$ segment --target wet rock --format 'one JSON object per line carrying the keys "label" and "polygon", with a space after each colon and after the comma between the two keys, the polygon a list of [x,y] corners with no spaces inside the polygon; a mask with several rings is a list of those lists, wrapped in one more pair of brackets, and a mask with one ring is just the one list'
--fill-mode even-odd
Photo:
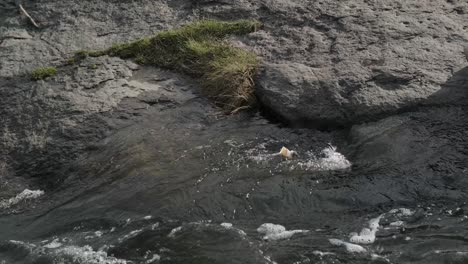
{"label": "wet rock", "polygon": [[[67,173],[61,171],[65,165],[93,148],[97,141],[112,129],[123,126],[125,122],[133,122],[147,106],[143,103],[138,106],[133,102],[124,106],[117,115],[119,120],[106,121],[106,114],[110,115],[125,98],[134,98],[155,92],[156,101],[160,96],[159,92],[165,87],[174,86],[167,84],[156,84],[132,79],[137,67],[134,63],[111,57],[91,58],[70,64],[70,59],[78,50],[94,50],[108,47],[117,42],[126,42],[181,23],[189,17],[183,4],[147,1],[136,4],[99,2],[91,5],[84,3],[66,3],[47,1],[39,4],[23,0],[23,5],[41,26],[40,30],[30,27],[27,20],[20,16],[14,0],[7,0],[0,3],[0,89],[0,114],[2,118],[0,125],[0,187],[5,195],[14,193],[36,183],[19,179],[30,179],[30,175],[38,178],[40,185],[53,186],[67,178]],[[30,75],[33,69],[52,65],[58,69],[58,74],[44,81],[32,82]],[[159,78],[174,80],[169,73],[158,73]],[[178,16],[183,14],[183,20]]]}
{"label": "wet rock", "polygon": [[286,63],[282,64],[270,64],[266,65],[263,77],[259,80],[257,93],[259,98],[266,107],[271,111],[280,115],[283,119],[292,124],[296,124],[306,121],[314,121],[330,123],[342,122],[346,122],[346,112],[342,109],[343,98],[339,93],[339,87],[337,83],[327,83],[332,74],[332,69],[320,69],[312,68],[300,63]]}
{"label": "wet rock", "polygon": [[[135,98],[145,93],[157,92],[162,90],[163,85],[140,81],[133,78],[133,73],[137,68],[135,63],[105,56],[97,58],[88,58],[75,65],[60,67],[57,75],[44,81],[32,81],[28,76],[19,76],[12,78],[0,78],[2,96],[0,100],[2,106],[0,112],[4,119],[0,126],[1,160],[7,168],[12,168],[16,175],[27,176],[37,176],[41,178],[41,184],[50,184],[54,185],[56,180],[62,181],[65,177],[57,172],[64,164],[74,159],[85,151],[89,145],[106,134],[111,128],[116,126],[105,121],[105,113],[110,112],[114,109],[126,98]],[[131,118],[126,118],[129,122],[136,116],[133,109],[128,109]],[[158,98],[163,95],[157,93],[154,97]]]}

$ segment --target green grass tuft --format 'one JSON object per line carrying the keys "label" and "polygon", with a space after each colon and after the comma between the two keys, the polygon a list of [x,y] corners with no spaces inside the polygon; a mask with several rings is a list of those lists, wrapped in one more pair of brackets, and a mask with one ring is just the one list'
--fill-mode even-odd
{"label": "green grass tuft", "polygon": [[32,78],[35,80],[41,80],[46,78],[52,76],[56,75],[57,71],[58,70],[54,67],[40,67],[42,68],[38,68],[33,71],[32,72]]}
{"label": "green grass tuft", "polygon": [[257,21],[242,20],[231,22],[227,22],[211,20],[202,20],[184,26],[180,28],[161,32],[151,37],[140,39],[130,43],[113,45],[110,49],[102,51],[84,51],[76,54],[76,57],[108,55],[135,59],[137,63],[157,66],[180,71],[200,79],[204,93],[225,109],[231,112],[251,106],[255,103],[254,88],[254,83],[253,79],[259,66],[259,62],[255,54],[232,46],[225,39],[231,35],[244,35],[258,30],[262,25]]}

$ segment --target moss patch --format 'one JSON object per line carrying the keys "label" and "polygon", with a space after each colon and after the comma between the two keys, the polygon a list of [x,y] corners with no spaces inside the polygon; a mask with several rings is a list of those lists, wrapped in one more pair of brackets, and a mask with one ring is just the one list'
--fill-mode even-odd
{"label": "moss patch", "polygon": [[42,68],[38,68],[32,71],[32,78],[35,80],[41,80],[46,78],[52,76],[56,75],[57,71],[58,70],[54,67],[40,67]]}
{"label": "moss patch", "polygon": [[244,20],[229,22],[210,20],[203,20],[189,24],[177,29],[161,32],[153,36],[140,39],[130,43],[115,45],[104,51],[83,51],[76,54],[78,58],[85,56],[95,56],[108,55],[135,59],[137,63],[157,66],[180,71],[200,79],[204,93],[229,112],[248,107],[255,103],[253,78],[257,71],[259,62],[255,54],[239,48],[234,47],[225,40],[229,35],[244,35],[257,30],[261,27],[260,22]]}

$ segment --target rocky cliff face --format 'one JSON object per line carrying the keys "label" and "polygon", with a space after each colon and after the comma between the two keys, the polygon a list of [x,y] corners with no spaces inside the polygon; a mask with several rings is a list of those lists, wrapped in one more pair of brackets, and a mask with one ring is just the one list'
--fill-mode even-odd
{"label": "rocky cliff face", "polygon": [[[105,57],[86,60],[75,66],[62,66],[76,50],[105,48],[116,42],[125,42],[201,18],[233,19],[246,18],[257,19],[264,23],[264,29],[245,37],[231,40],[234,44],[256,52],[263,59],[263,68],[258,78],[257,94],[263,107],[290,125],[313,127],[353,127],[350,143],[357,147],[356,157],[360,158],[369,155],[367,144],[372,144],[374,159],[386,159],[388,149],[378,154],[378,144],[390,144],[396,138],[401,138],[401,148],[396,150],[395,159],[400,160],[399,154],[416,155],[407,151],[407,140],[426,148],[426,139],[449,144],[463,144],[468,64],[463,53],[463,47],[468,41],[468,3],[461,1],[400,0],[391,2],[356,0],[341,1],[225,0],[210,1],[152,0],[132,1],[43,1],[24,1],[24,6],[40,25],[41,29],[35,29],[19,13],[13,1],[5,1],[0,4],[0,99],[1,106],[0,145],[2,156],[0,167],[6,175],[15,175],[21,166],[20,174],[41,176],[51,168],[73,159],[87,148],[89,142],[99,138],[112,127],[102,122],[101,116],[115,111],[123,98],[138,97],[150,88],[132,83],[131,79],[137,66],[131,62]],[[29,74],[36,66],[59,66],[59,74],[46,81],[30,81]],[[448,123],[456,135],[450,143],[443,133],[434,135],[433,127],[438,131]],[[456,153],[465,161],[465,154],[457,148]]]}

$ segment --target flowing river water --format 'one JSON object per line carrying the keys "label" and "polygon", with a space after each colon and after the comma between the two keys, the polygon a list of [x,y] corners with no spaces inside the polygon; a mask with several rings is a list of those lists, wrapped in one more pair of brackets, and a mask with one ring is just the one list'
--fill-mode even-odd
{"label": "flowing river water", "polygon": [[[143,105],[132,98],[124,100],[119,107],[135,110],[137,118],[106,136],[75,161],[56,172],[66,179],[58,186],[46,189],[27,190],[14,197],[0,201],[0,263],[286,263],[468,263],[468,208],[463,200],[429,200],[418,192],[448,192],[435,182],[424,181],[422,176],[410,177],[411,171],[365,160],[355,160],[355,146],[347,144],[347,130],[333,132],[289,128],[270,121],[258,114],[223,115],[205,99],[186,89],[172,93],[176,103],[162,100],[153,105]],[[283,145],[299,153],[299,157],[287,161],[277,154]],[[108,122],[117,122],[119,115],[109,115],[102,118]],[[135,81],[145,85],[151,84],[138,74]],[[396,193],[390,200],[385,196],[389,192]]]}

